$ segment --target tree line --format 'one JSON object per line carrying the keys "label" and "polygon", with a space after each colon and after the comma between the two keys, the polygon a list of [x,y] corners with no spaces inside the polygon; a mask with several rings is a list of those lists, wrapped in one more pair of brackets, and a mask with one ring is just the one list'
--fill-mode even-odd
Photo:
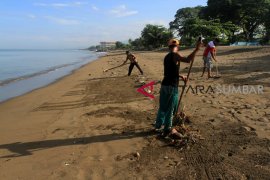
{"label": "tree line", "polygon": [[181,44],[187,46],[194,44],[198,36],[202,36],[208,40],[217,37],[220,39],[223,44],[228,44],[240,41],[252,42],[253,41],[260,41],[261,44],[270,44],[270,0],[208,0],[207,6],[202,6],[182,8],[177,11],[175,15],[174,20],[169,23],[169,28],[159,25],[153,25],[149,24],[143,29],[139,38],[132,40],[130,39],[127,44],[120,42],[116,42],[116,49],[152,50],[166,46],[169,39],[175,36],[181,37]]}
{"label": "tree line", "polygon": [[175,16],[174,21],[170,22],[170,29],[178,33],[178,35],[182,37],[181,40],[186,43],[189,44],[200,34],[205,37],[218,37],[226,43],[233,43],[239,41],[245,41],[250,42],[259,39],[263,43],[269,43],[270,37],[270,0],[244,0],[246,1],[238,0],[208,0],[207,6],[203,7],[199,6],[192,8],[183,8],[178,10]]}

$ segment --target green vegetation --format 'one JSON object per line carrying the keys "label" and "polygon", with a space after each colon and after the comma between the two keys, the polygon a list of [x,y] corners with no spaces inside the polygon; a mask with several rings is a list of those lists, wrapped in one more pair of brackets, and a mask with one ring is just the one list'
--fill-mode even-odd
{"label": "green vegetation", "polygon": [[159,25],[155,25],[147,24],[141,33],[141,37],[134,40],[129,39],[129,44],[131,49],[140,50],[150,50],[163,47],[167,44],[168,40],[173,37],[173,35],[171,31],[167,28],[163,26]]}
{"label": "green vegetation", "polygon": [[165,47],[169,39],[173,37],[173,34],[177,34],[178,38],[181,38],[181,44],[185,46],[189,46],[193,45],[199,35],[205,37],[207,41],[217,37],[221,39],[222,44],[228,44],[240,41],[252,42],[253,41],[259,41],[263,44],[270,44],[270,0],[208,0],[207,6],[203,7],[202,6],[182,8],[177,11],[175,15],[175,19],[169,23],[169,29],[163,26],[147,24],[141,33],[141,37],[134,40],[129,40],[127,45],[117,41],[116,48],[117,49],[150,50]]}
{"label": "green vegetation", "polygon": [[[240,29],[239,28],[239,27],[230,22],[221,23],[219,19],[215,19],[209,20],[199,18],[199,14],[190,13],[186,14],[186,9],[182,9],[177,12],[177,13],[174,21],[170,23],[170,28],[178,33],[178,34],[181,38],[181,42],[188,46],[192,45],[197,38],[202,35],[202,36],[207,38],[207,40],[209,40],[214,37],[220,37],[220,38],[225,40],[229,40],[233,38],[233,33]],[[187,10],[192,12],[192,11],[191,7]],[[197,11],[197,7],[193,10]]]}
{"label": "green vegetation", "polygon": [[163,26],[153,25],[148,24],[143,30],[141,34],[141,37],[143,45],[147,48],[151,49],[155,48],[159,48],[167,44],[168,40],[173,37],[173,36],[172,32],[168,30],[168,29]]}
{"label": "green vegetation", "polygon": [[100,50],[100,46],[98,45],[96,46],[91,46],[88,48],[86,49],[92,51]]}
{"label": "green vegetation", "polygon": [[207,38],[220,37],[224,43],[233,43],[237,41],[253,41],[259,37],[263,37],[265,41],[269,41],[269,24],[270,4],[270,0],[244,0],[246,1],[238,0],[208,0],[208,5],[205,7],[183,8],[178,10],[175,16],[175,20],[170,23],[170,28],[178,33],[179,36],[181,36],[182,43],[189,45],[194,43],[194,39],[198,37],[200,34]]}
{"label": "green vegetation", "polygon": [[265,20],[265,18],[269,16],[270,2],[269,0],[247,0],[243,1],[239,0],[208,0],[208,5],[205,10],[205,16],[209,18],[218,18],[222,21],[220,22],[223,23],[230,21],[239,26],[243,31],[242,35],[244,36],[244,40],[249,41],[255,40],[254,39],[254,34],[257,29],[259,26],[264,24]]}

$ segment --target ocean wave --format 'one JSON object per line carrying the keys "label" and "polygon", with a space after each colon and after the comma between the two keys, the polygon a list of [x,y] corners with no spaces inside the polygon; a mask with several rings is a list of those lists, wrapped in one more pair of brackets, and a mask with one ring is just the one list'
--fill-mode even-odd
{"label": "ocean wave", "polygon": [[35,73],[25,75],[13,78],[11,78],[3,80],[0,81],[0,86],[3,86],[8,84],[14,82],[22,80],[31,78],[37,76],[38,76],[49,73],[53,71],[55,71],[61,68],[63,68],[74,65],[82,63],[83,62],[75,62],[73,63],[65,64],[52,67],[45,70],[40,71]]}

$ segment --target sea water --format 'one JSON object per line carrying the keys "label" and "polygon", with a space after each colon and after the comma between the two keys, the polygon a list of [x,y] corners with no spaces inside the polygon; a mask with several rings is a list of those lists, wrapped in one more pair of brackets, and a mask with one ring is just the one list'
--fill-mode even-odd
{"label": "sea water", "polygon": [[72,49],[64,50],[20,50],[10,49],[6,50],[0,49],[0,102],[7,100],[13,97],[21,95],[38,88],[42,87],[51,83],[64,76],[70,74],[74,70],[96,59],[104,54],[83,50],[70,50]]}

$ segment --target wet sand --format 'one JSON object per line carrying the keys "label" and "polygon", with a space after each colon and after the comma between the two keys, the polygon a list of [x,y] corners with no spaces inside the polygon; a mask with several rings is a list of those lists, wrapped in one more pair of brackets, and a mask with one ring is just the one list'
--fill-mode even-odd
{"label": "wet sand", "polygon": [[[202,136],[200,140],[183,149],[168,146],[167,142],[158,138],[155,134],[151,133],[152,124],[155,120],[157,110],[160,85],[156,85],[154,91],[156,98],[152,100],[138,93],[136,89],[141,86],[143,81],[147,82],[161,80],[163,73],[163,58],[166,52],[135,52],[140,64],[145,73],[145,77],[139,76],[139,71],[135,68],[131,77],[126,77],[128,65],[105,73],[102,70],[121,64],[125,58],[124,52],[114,52],[85,66],[59,81],[48,86],[0,104],[0,177],[4,179],[45,179],[199,179],[267,179],[270,174],[270,87],[270,47],[220,47],[218,50],[219,68],[222,78],[208,80],[204,77],[200,77],[202,62],[201,57],[202,51],[197,55],[189,84],[193,87],[200,85],[215,87],[219,85],[233,85],[237,86],[250,85],[264,85],[263,94],[221,94],[200,92],[194,94],[190,91],[185,95],[183,100],[186,111],[192,121],[191,128],[198,130]],[[181,71],[185,76],[188,65],[181,63]],[[183,50],[182,55],[188,55],[192,50]]]}

